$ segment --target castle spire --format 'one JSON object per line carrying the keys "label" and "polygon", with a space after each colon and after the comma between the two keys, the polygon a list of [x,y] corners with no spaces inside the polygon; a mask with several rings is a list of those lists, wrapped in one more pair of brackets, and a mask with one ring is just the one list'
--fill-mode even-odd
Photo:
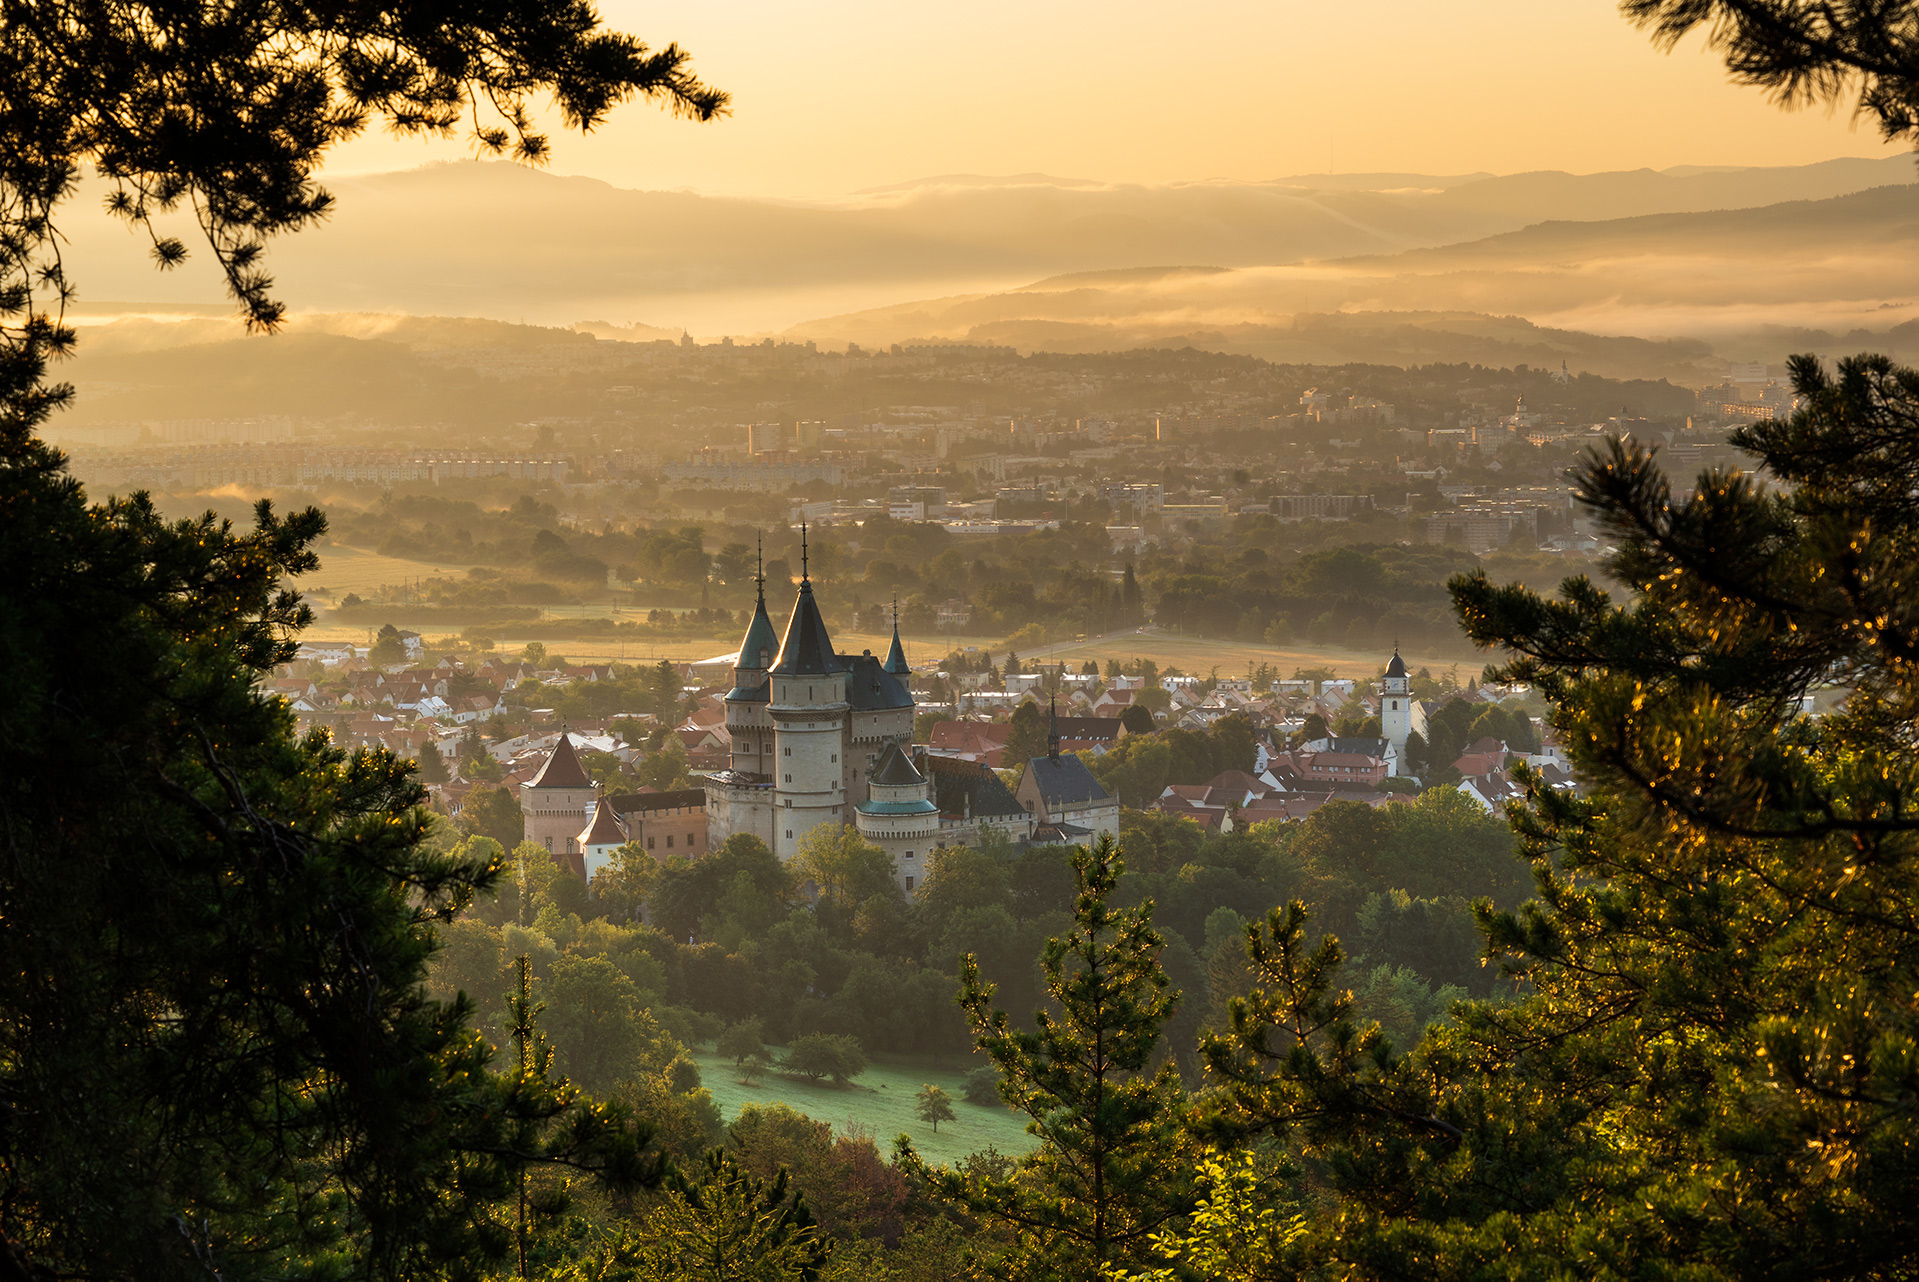
{"label": "castle spire", "polygon": [[756,560],[757,566],[755,579],[757,590],[758,609],[764,610],[765,604],[764,590],[765,582],[763,548],[763,532],[756,532]]}
{"label": "castle spire", "polygon": [[910,667],[905,657],[899,631],[899,617],[897,593],[893,600],[893,631],[891,647],[882,668],[889,673],[904,678],[910,675]]}
{"label": "castle spire", "polygon": [[803,520],[802,525],[802,580],[803,584],[810,582],[808,568],[807,524]]}

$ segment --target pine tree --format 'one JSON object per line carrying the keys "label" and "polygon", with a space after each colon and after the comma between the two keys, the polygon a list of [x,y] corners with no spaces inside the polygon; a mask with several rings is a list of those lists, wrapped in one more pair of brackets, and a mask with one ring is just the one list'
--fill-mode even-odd
{"label": "pine tree", "polygon": [[[1478,908],[1491,953],[1531,991],[1517,1004],[1460,1008],[1407,1055],[1355,1020],[1337,986],[1338,944],[1307,946],[1301,909],[1275,915],[1251,951],[1261,985],[1205,1054],[1225,1086],[1209,1128],[1217,1141],[1280,1134],[1319,1164],[1336,1210],[1289,1247],[1298,1262],[1370,1272],[1659,1275],[1705,1278],[1907,1276],[1919,1183],[1911,1101],[1919,1097],[1919,1014],[1911,1000],[1919,937],[1919,762],[1911,748],[1919,701],[1919,372],[1860,357],[1829,377],[1812,358],[1795,358],[1791,373],[1806,407],[1789,419],[1741,428],[1734,443],[1762,459],[1776,489],[1743,475],[1709,474],[1680,502],[1649,452],[1620,442],[1583,465],[1578,492],[1618,548],[1608,569],[1633,595],[1620,605],[1583,578],[1568,580],[1555,601],[1472,574],[1452,587],[1469,635],[1515,656],[1491,676],[1534,684],[1553,704],[1552,723],[1592,795],[1583,798],[1538,787],[1513,818],[1533,865],[1538,899],[1510,914]],[[1809,718],[1805,701],[1844,702]]]}
{"label": "pine tree", "polygon": [[[1000,1070],[1000,1096],[1032,1119],[1027,1129],[1042,1141],[1009,1178],[985,1174],[973,1179],[945,1170],[933,1177],[945,1193],[1014,1229],[1018,1240],[1007,1262],[1016,1277],[1094,1280],[1110,1268],[1135,1266],[1154,1257],[1151,1239],[1188,1205],[1191,1163],[1182,1125],[1184,1102],[1177,1071],[1169,1061],[1156,1072],[1148,1068],[1178,1000],[1157,960],[1162,939],[1151,927],[1151,900],[1129,910],[1110,906],[1122,869],[1115,842],[1103,834],[1091,849],[1080,848],[1073,858],[1078,887],[1072,932],[1049,940],[1041,958],[1051,1008],[1036,1013],[1036,1032],[1021,1030],[991,1004],[996,987],[984,981],[972,954],[963,958],[960,1002],[971,1020],[978,1046]],[[906,1145],[901,1155],[922,1172]]]}
{"label": "pine tree", "polygon": [[476,141],[532,159],[548,149],[527,111],[529,96],[551,92],[569,123],[591,125],[633,93],[711,116],[725,101],[690,77],[684,54],[605,32],[585,4],[507,3],[482,10],[432,3],[319,8],[179,6],[158,22],[149,8],[112,1],[56,14],[39,3],[0,8],[0,638],[11,667],[0,705],[0,1084],[0,1276],[111,1279],[472,1276],[503,1259],[513,1242],[506,1210],[525,1163],[560,1160],[629,1192],[660,1178],[647,1133],[622,1112],[530,1094],[496,1072],[462,1005],[438,1005],[422,989],[433,926],[497,883],[496,863],[428,852],[423,795],[404,761],[298,734],[286,705],[257,691],[312,616],[285,580],[314,569],[324,517],[258,505],[248,531],[212,516],[169,523],[143,494],[89,506],[61,456],[33,435],[74,393],[47,378],[49,362],[75,347],[62,313],[74,285],[58,252],[58,216],[82,166],[95,165],[113,189],[109,209],[149,233],[163,266],[187,256],[150,221],[189,202],[247,323],[271,330],[283,317],[264,267],[264,239],[317,220],[332,201],[311,179],[327,147],[381,117],[404,132],[448,133],[481,100],[504,112]]}

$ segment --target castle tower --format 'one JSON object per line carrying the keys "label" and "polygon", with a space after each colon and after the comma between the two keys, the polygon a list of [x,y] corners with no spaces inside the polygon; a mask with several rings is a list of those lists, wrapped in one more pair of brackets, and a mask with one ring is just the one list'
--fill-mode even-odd
{"label": "castle tower", "polygon": [[1404,663],[1396,647],[1385,672],[1382,684],[1381,713],[1382,737],[1388,740],[1403,759],[1407,741],[1412,731],[1412,700],[1409,677]]}
{"label": "castle tower", "polygon": [[742,641],[735,665],[735,687],[725,698],[727,728],[732,741],[731,770],[747,774],[771,775],[774,749],[774,723],[768,711],[768,674],[777,652],[778,641],[766,609],[763,561],[755,580],[758,588],[756,610]]}
{"label": "castle tower", "polygon": [[809,580],[804,525],[802,529],[802,579],[777,660],[768,675],[769,699],[767,709],[774,724],[777,752],[772,761],[774,809],[772,851],[784,861],[793,859],[807,833],[819,823],[847,823],[843,754],[848,720],[847,673],[836,656]]}
{"label": "castle tower", "polygon": [[927,856],[937,842],[940,825],[939,807],[930,799],[931,785],[897,743],[889,741],[868,781],[868,799],[856,806],[856,825],[863,838],[892,855],[903,889],[910,895],[924,878]]}
{"label": "castle tower", "polygon": [[525,830],[525,839],[553,853],[556,862],[583,878],[587,873],[576,842],[587,820],[588,808],[596,796],[595,785],[580,762],[567,733],[563,730],[552,753],[536,775],[520,791]]}

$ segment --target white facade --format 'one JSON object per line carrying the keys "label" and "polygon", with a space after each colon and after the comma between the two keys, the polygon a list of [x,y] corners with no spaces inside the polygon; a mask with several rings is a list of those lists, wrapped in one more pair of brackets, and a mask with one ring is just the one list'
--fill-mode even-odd
{"label": "white facade", "polygon": [[810,831],[822,823],[853,824],[855,800],[866,797],[868,777],[889,744],[911,745],[914,709],[903,651],[896,633],[892,651],[883,662],[869,652],[853,656],[835,654],[809,580],[804,576],[783,639],[776,648],[762,593],[735,666],[735,688],[726,698],[727,724],[732,740],[731,767],[706,780],[709,849],[738,832],[758,836],[783,860],[793,859]]}
{"label": "white facade", "polygon": [[1380,710],[1382,735],[1393,747],[1395,759],[1403,759],[1407,742],[1413,728],[1413,701],[1410,689],[1410,680],[1403,662],[1396,649],[1383,679]]}

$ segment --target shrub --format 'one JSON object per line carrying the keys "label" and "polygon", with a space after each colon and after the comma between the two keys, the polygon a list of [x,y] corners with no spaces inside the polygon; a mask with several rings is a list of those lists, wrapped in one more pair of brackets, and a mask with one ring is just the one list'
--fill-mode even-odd
{"label": "shrub", "polygon": [[962,1090],[963,1097],[969,1103],[981,1106],[1003,1105],[998,1091],[1000,1079],[999,1069],[988,1064],[966,1074]]}

